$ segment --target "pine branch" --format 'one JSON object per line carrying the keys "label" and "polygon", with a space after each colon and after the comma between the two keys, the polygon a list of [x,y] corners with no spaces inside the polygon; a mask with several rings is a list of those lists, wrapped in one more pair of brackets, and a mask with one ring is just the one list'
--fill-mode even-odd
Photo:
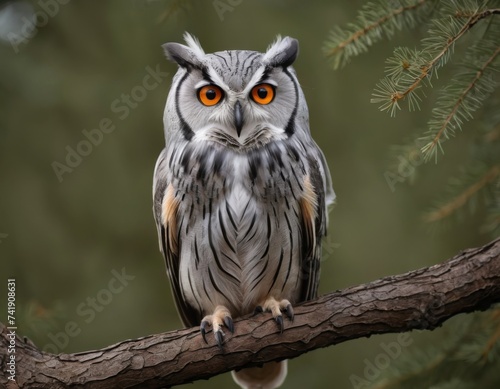
{"label": "pine branch", "polygon": [[[429,159],[433,156],[437,159],[437,150],[441,148],[441,144],[443,137],[448,138],[447,131],[451,127],[453,132],[455,127],[460,128],[463,119],[468,119],[472,118],[472,112],[478,109],[484,100],[493,92],[495,83],[489,79],[481,82],[486,71],[491,65],[500,53],[500,47],[497,47],[493,53],[476,72],[473,78],[463,90],[460,89],[458,98],[453,99],[448,95],[443,103],[434,109],[434,119],[430,121],[429,125],[432,136],[432,140],[422,148],[425,158]],[[456,101],[449,107],[448,101]],[[459,79],[463,76],[458,75],[454,78]],[[474,97],[471,93],[476,92]],[[449,89],[446,93],[450,92]]]}
{"label": "pine branch", "polygon": [[450,15],[441,19],[433,20],[434,27],[429,30],[429,37],[423,40],[423,49],[411,51],[399,48],[395,50],[393,57],[387,60],[388,66],[386,70],[387,76],[378,83],[373,94],[372,103],[381,103],[379,110],[388,111],[393,117],[399,108],[399,101],[407,99],[411,110],[418,106],[418,101],[422,98],[416,93],[424,82],[430,83],[432,76],[447,63],[450,58],[456,43],[460,39],[481,20],[500,12],[499,8],[482,10],[478,9],[469,16],[465,22],[461,20],[464,13],[459,13],[460,17]]}
{"label": "pine branch", "polygon": [[[474,21],[473,24],[477,23],[478,21],[482,19],[496,14],[500,14],[500,8],[494,8],[490,9],[487,9],[477,14],[477,16]],[[465,17],[468,15],[458,12],[457,12],[455,16],[458,17]],[[473,25],[469,26],[472,27]]]}
{"label": "pine branch", "polygon": [[[334,69],[341,67],[348,63],[351,57],[358,55],[362,52],[367,51],[367,47],[372,45],[382,38],[382,32],[385,32],[388,37],[393,37],[395,29],[400,30],[404,27],[410,28],[414,26],[416,21],[420,19],[420,15],[414,12],[425,4],[436,2],[431,0],[405,1],[400,2],[400,7],[393,8],[394,2],[389,2],[382,0],[377,3],[368,3],[358,12],[357,23],[353,23],[345,30],[338,28],[331,32],[329,41],[325,44],[324,53],[332,62]],[[426,8],[422,14],[425,14]]]}
{"label": "pine branch", "polygon": [[[294,358],[306,352],[362,337],[385,333],[405,332],[414,329],[432,330],[456,314],[486,309],[492,304],[500,301],[500,237],[480,248],[466,250],[444,263],[396,276],[388,277],[366,284],[331,293],[296,307],[294,323],[288,323],[284,332],[280,334],[273,319],[264,314],[245,318],[235,323],[236,333],[226,337],[223,351],[219,350],[214,341],[204,344],[198,327],[124,341],[102,349],[73,354],[48,354],[16,337],[16,381],[20,388],[123,388],[157,388],[181,384],[211,377],[237,368],[254,366],[270,361]],[[8,347],[11,341],[7,327],[0,323],[0,384],[5,385],[9,383],[7,376]]]}

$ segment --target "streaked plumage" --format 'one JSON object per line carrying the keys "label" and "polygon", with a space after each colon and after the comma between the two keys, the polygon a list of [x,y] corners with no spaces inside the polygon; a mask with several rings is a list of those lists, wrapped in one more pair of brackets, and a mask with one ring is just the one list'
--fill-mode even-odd
{"label": "streaked plumage", "polygon": [[[183,323],[187,326],[201,325],[203,337],[211,324],[217,343],[222,344],[222,325],[233,331],[232,319],[253,312],[259,307],[265,311],[270,311],[283,329],[282,310],[293,319],[292,305],[314,298],[317,294],[322,237],[326,234],[328,206],[334,199],[328,168],[322,153],[311,137],[309,130],[307,105],[292,66],[298,52],[298,42],[290,37],[280,38],[263,53],[239,50],[205,54],[197,40],[186,33],[186,46],[175,43],[164,44],[167,57],[179,65],[167,101],[164,117],[166,146],[159,156],[154,175],[154,213],[159,235],[160,248],[165,257],[167,270],[176,304]],[[281,384],[286,374],[286,361],[236,373],[235,380],[243,387],[273,388]],[[252,386],[254,380],[262,380],[261,386]]]}

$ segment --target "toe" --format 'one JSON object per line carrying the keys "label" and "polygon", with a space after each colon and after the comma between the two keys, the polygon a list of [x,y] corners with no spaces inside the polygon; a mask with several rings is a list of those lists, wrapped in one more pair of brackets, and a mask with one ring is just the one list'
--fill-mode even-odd
{"label": "toe", "polygon": [[282,312],[293,322],[294,316],[293,307],[289,301],[285,299],[278,301],[273,297],[271,297],[266,300],[262,306],[256,306],[255,313],[264,311],[271,312],[273,317],[278,325],[281,333],[284,329],[284,322]]}
{"label": "toe", "polygon": [[231,333],[234,333],[234,324],[230,313],[228,309],[223,306],[217,306],[214,311],[212,315],[208,315],[203,318],[200,325],[200,331],[203,339],[207,344],[206,334],[208,331],[208,327],[211,326],[217,344],[222,350],[222,345],[224,341],[224,337],[225,335],[222,329],[223,326],[226,326]]}

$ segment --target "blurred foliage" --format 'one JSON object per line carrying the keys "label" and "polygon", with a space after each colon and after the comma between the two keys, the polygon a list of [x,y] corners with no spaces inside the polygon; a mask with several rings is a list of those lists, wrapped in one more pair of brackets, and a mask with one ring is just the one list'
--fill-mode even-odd
{"label": "blurred foliage", "polygon": [[[489,209],[484,228],[490,230],[495,237],[500,233],[500,214],[498,208],[500,197],[496,196],[500,183],[500,139],[495,136],[500,127],[498,108],[500,102],[498,91],[499,81],[497,75],[500,70],[500,0],[461,0],[449,1],[427,0],[404,0],[384,2],[380,1],[366,3],[358,12],[356,23],[350,23],[345,28],[336,27],[324,47],[325,55],[331,59],[334,69],[344,65],[353,57],[365,52],[384,35],[391,39],[397,31],[413,28],[417,25],[427,26],[427,32],[420,41],[420,49],[414,49],[409,46],[400,46],[395,48],[392,56],[386,59],[385,77],[376,84],[371,102],[380,104],[379,110],[389,112],[393,117],[401,108],[400,103],[406,101],[410,111],[420,109],[420,104],[426,97],[425,89],[433,88],[433,83],[438,79],[438,70],[442,69],[447,78],[437,93],[426,130],[416,129],[411,141],[395,149],[395,166],[405,159],[407,176],[414,176],[417,170],[415,165],[432,160],[436,162],[440,153],[444,153],[443,144],[457,136],[466,123],[477,115],[482,119],[468,126],[475,134],[475,146],[464,157],[459,175],[450,181],[448,198],[439,201],[435,208],[423,217],[428,222],[442,221],[452,215],[460,213],[467,204],[473,210],[480,194]],[[390,173],[385,177],[393,184],[401,180],[401,175]],[[451,61],[458,65],[453,69],[446,67]]]}
{"label": "blurred foliage", "polygon": [[447,324],[446,335],[440,343],[429,345],[422,349],[414,348],[405,352],[385,371],[371,388],[376,389],[389,389],[402,388],[409,389],[432,388],[486,388],[498,388],[500,381],[498,370],[500,366],[500,309],[497,307],[488,311],[471,315],[460,315]]}
{"label": "blurred foliage", "polygon": [[[417,45],[423,33],[416,22],[413,31],[395,34],[390,45],[381,44],[369,56],[352,62],[339,73],[332,72],[322,52],[322,44],[332,26],[343,25],[352,20],[363,1],[322,1],[280,0],[226,1],[110,0],[101,2],[42,0],[0,2],[0,276],[16,279],[18,331],[44,350],[73,352],[102,347],[122,340],[181,327],[170,293],[151,211],[151,189],[154,164],[164,144],[162,117],[170,80],[177,67],[164,59],[161,43],[181,40],[185,30],[197,36],[207,52],[228,49],[264,50],[277,34],[294,36],[300,43],[300,56],[294,65],[308,101],[312,134],[324,151],[332,172],[338,202],[331,216],[322,265],[321,293],[436,263],[455,254],[459,250],[484,244],[490,237],[479,231],[487,210],[479,204],[466,229],[452,224],[438,235],[431,234],[421,220],[422,211],[436,195],[436,184],[448,180],[476,140],[473,135],[465,131],[437,170],[425,163],[417,168],[423,173],[419,185],[413,186],[409,175],[391,184],[386,173],[398,173],[405,168],[400,161],[395,167],[387,166],[387,148],[426,123],[424,115],[403,113],[389,122],[370,102],[371,91],[394,44]],[[332,388],[352,388],[349,377],[353,374],[363,375],[364,363],[380,353],[381,344],[395,338],[393,334],[351,341],[290,360],[287,388]],[[228,374],[192,384],[196,388],[235,387]],[[412,345],[441,338],[444,329],[427,333],[411,332]],[[158,76],[157,87],[146,90],[144,78],[153,71]],[[123,270],[127,276],[119,292],[110,284]],[[54,171],[55,162],[68,167],[72,171]],[[431,109],[428,100],[419,103],[423,111]],[[36,24],[30,21],[34,11],[39,16]]]}
{"label": "blurred foliage", "polygon": [[[400,108],[399,102],[407,100],[409,111],[419,110],[422,100],[433,98],[424,94],[424,88],[433,89],[439,68],[447,77],[432,102],[431,117],[425,131],[415,128],[412,141],[402,146],[394,147],[397,171],[384,174],[393,189],[400,180],[414,179],[418,166],[430,160],[437,162],[439,152],[443,152],[443,144],[457,135],[457,131],[476,116],[482,119],[467,126],[474,136],[467,151],[458,165],[459,174],[448,180],[449,196],[423,217],[426,222],[441,222],[453,215],[463,216],[466,207],[473,213],[476,209],[480,197],[487,209],[482,228],[496,237],[500,232],[500,141],[498,134],[500,126],[498,85],[499,81],[497,76],[500,69],[500,1],[470,0],[443,1],[433,0],[401,0],[386,2],[369,2],[359,10],[356,22],[335,29],[324,47],[325,54],[330,58],[335,69],[345,65],[351,58],[364,52],[381,38],[383,31],[389,39],[398,31],[425,24],[429,26],[426,35],[421,38],[419,50],[403,45],[395,48],[392,56],[386,59],[385,77],[377,84],[371,102],[380,104],[379,110],[389,112],[393,118]],[[350,380],[354,388],[370,387],[375,388],[498,388],[500,384],[498,369],[500,365],[500,312],[497,308],[487,313],[469,315],[453,328],[446,338],[426,349],[413,348],[413,353],[405,353],[370,382],[353,375]],[[446,65],[453,60],[460,65],[451,70]]]}

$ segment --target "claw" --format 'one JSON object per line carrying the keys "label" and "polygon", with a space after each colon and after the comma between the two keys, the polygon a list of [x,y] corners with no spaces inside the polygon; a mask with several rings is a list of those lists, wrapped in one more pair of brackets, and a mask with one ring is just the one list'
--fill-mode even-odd
{"label": "claw", "polygon": [[278,325],[281,333],[283,332],[284,328],[284,322],[282,312],[284,312],[289,319],[293,322],[294,316],[293,309],[291,303],[285,299],[278,301],[274,297],[270,297],[265,300],[263,305],[258,305],[255,309],[255,313],[266,311],[267,312],[271,312],[273,317]]}
{"label": "claw", "polygon": [[231,333],[234,333],[234,324],[232,318],[229,316],[225,316],[223,320],[225,325]]}
{"label": "claw", "polygon": [[282,333],[284,328],[283,319],[282,315],[280,315],[276,317],[275,320],[280,328],[280,333]]}
{"label": "claw", "polygon": [[229,310],[223,306],[217,306],[214,311],[212,315],[208,315],[203,318],[200,325],[200,330],[203,340],[208,344],[206,337],[207,329],[208,326],[211,326],[213,331],[216,342],[221,351],[224,340],[225,335],[221,327],[225,325],[231,333],[234,333],[234,324],[230,314]]}
{"label": "claw", "polygon": [[223,351],[223,349],[222,345],[224,340],[223,337],[224,336],[222,331],[221,330],[217,330],[219,331],[214,332],[214,335],[216,339],[217,344],[220,350]]}
{"label": "claw", "polygon": [[201,323],[200,327],[200,331],[202,335],[202,337],[206,344],[208,344],[206,337],[206,326],[209,324],[208,321],[204,320]]}
{"label": "claw", "polygon": [[291,304],[288,304],[286,307],[286,308],[285,312],[288,318],[293,322],[294,318],[294,313],[293,308]]}
{"label": "claw", "polygon": [[262,306],[258,305],[258,307],[257,305],[254,311],[254,316],[265,311],[263,310]]}

